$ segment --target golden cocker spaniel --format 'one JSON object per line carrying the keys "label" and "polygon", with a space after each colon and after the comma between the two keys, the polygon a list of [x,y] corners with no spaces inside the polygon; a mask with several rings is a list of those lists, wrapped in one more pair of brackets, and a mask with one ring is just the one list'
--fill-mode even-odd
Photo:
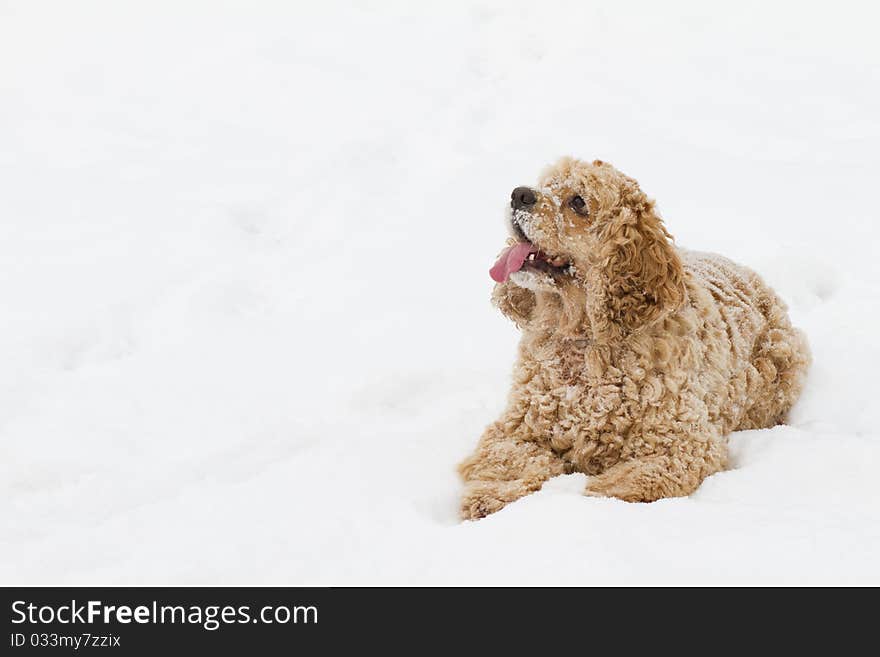
{"label": "golden cocker spaniel", "polygon": [[474,453],[458,467],[465,483],[461,512],[465,519],[481,518],[538,489],[552,476],[575,471],[588,474],[587,494],[645,502],[693,493],[705,477],[726,468],[728,434],[734,430],[770,427],[782,422],[801,390],[811,357],[804,334],[791,326],[785,304],[755,273],[718,255],[683,250],[674,246],[652,202],[635,181],[605,162],[565,158],[547,171],[536,188],[519,187],[512,193],[510,223],[513,236],[490,273],[496,283],[492,301],[521,328],[522,335],[507,409],[500,419],[486,429]]}

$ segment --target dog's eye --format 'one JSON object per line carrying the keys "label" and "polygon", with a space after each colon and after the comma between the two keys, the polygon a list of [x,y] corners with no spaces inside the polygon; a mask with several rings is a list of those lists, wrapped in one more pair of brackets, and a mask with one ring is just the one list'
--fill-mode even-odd
{"label": "dog's eye", "polygon": [[578,215],[586,216],[590,213],[586,203],[582,197],[578,195],[573,197],[569,200],[569,205]]}

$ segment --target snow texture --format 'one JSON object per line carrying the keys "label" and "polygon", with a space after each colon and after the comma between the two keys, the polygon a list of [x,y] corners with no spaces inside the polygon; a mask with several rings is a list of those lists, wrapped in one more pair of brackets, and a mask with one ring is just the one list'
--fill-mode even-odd
{"label": "snow texture", "polygon": [[[880,583],[880,339],[877,190],[880,143],[880,64],[876,6],[869,3],[712,3],[504,2],[52,2],[0,2],[0,398],[0,581],[4,584],[832,584]],[[462,524],[456,519],[460,487],[454,468],[504,406],[518,333],[491,305],[488,269],[506,240],[502,208],[514,186],[535,183],[541,168],[563,154],[606,160],[641,181],[682,246],[718,252],[759,270],[790,304],[793,321],[807,332],[816,362],[789,426],[732,435],[733,469],[712,477],[691,497],[641,505],[583,497],[584,475],[562,477],[484,521]]]}

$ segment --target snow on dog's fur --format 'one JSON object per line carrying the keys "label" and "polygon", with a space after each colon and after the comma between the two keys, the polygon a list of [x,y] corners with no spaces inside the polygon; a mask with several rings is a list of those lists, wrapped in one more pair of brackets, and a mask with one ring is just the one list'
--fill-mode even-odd
{"label": "snow on dog's fur", "polygon": [[803,334],[791,326],[784,303],[755,273],[720,256],[675,248],[651,201],[633,180],[601,160],[590,163],[566,158],[547,171],[537,189],[519,188],[520,203],[512,202],[511,225],[514,236],[492,273],[497,282],[493,302],[523,330],[508,406],[501,418],[486,429],[475,452],[458,467],[466,485],[461,508],[464,519],[480,518],[537,489],[552,476],[576,471],[588,474],[587,494],[645,502],[692,493],[706,477],[726,467],[728,434],[733,430],[769,427],[781,423],[800,392],[811,357]]}

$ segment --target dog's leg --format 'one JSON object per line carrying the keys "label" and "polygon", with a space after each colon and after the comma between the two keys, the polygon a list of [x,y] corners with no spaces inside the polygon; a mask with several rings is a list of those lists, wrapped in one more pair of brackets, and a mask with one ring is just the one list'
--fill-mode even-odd
{"label": "dog's leg", "polygon": [[545,481],[552,477],[570,471],[562,459],[550,449],[516,435],[505,434],[502,423],[498,422],[488,427],[484,433],[474,454],[460,464],[459,471],[466,484],[461,506],[461,514],[464,519],[477,519],[499,510],[508,504],[532,492],[539,490]]}
{"label": "dog's leg", "polygon": [[534,292],[509,282],[496,285],[492,296],[493,302],[506,316],[510,318],[519,326],[524,326],[528,324],[534,311],[536,301]]}
{"label": "dog's leg", "polygon": [[694,492],[706,477],[725,468],[727,459],[726,439],[712,438],[704,451],[698,449],[690,453],[683,451],[675,454],[653,455],[636,458],[615,464],[600,474],[589,477],[585,493],[592,496],[614,497],[631,502],[651,502],[663,498],[687,496]]}

